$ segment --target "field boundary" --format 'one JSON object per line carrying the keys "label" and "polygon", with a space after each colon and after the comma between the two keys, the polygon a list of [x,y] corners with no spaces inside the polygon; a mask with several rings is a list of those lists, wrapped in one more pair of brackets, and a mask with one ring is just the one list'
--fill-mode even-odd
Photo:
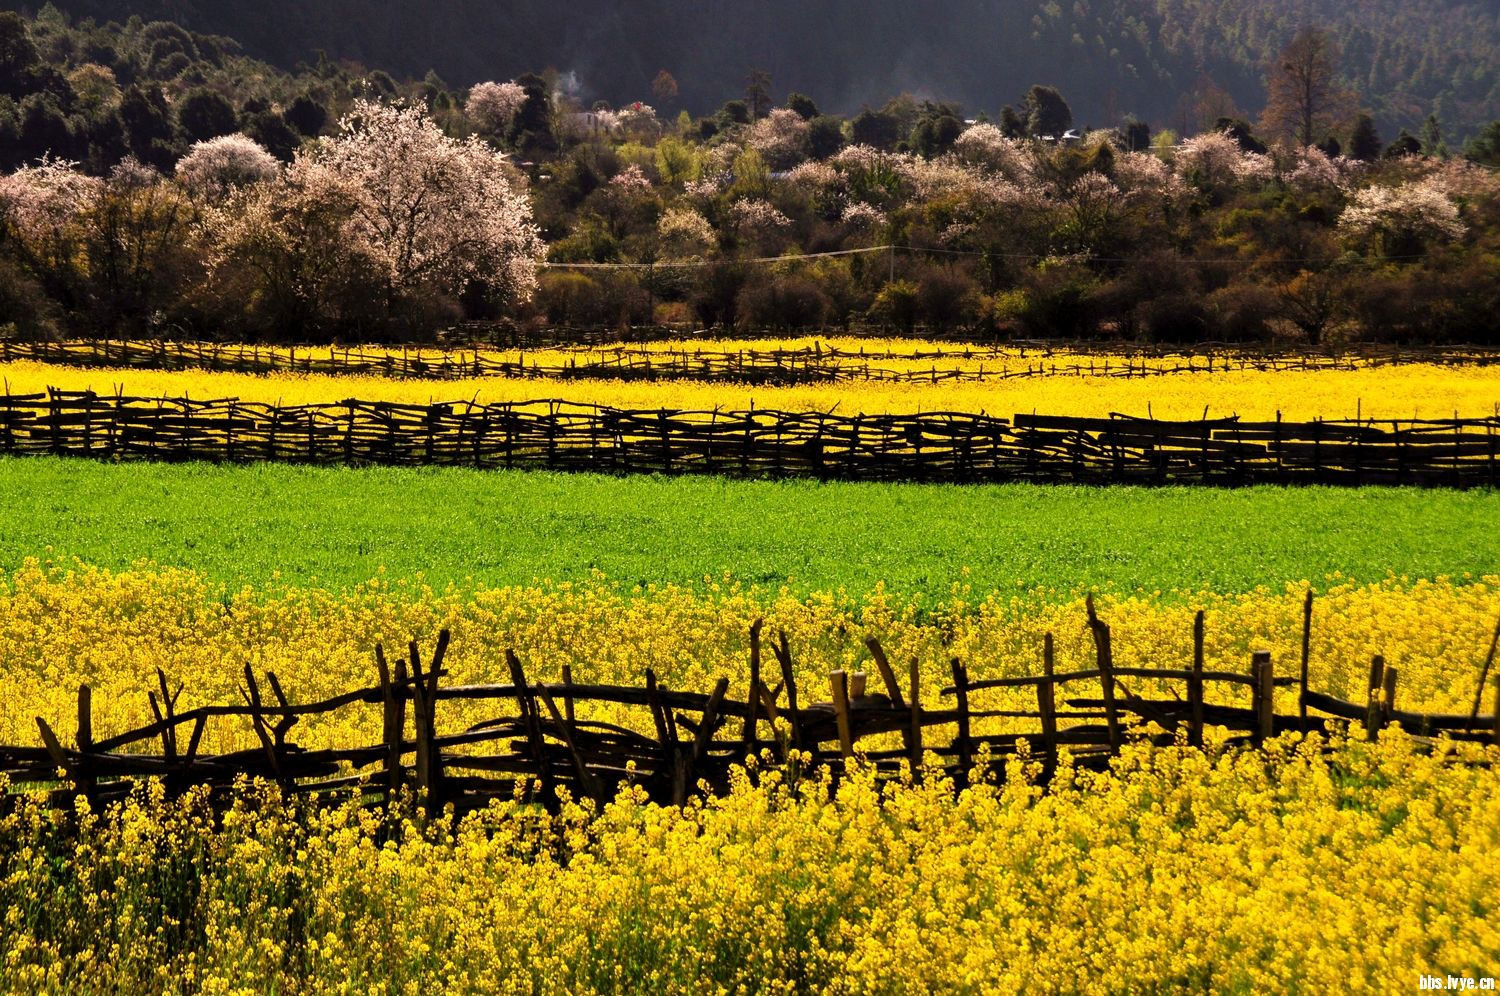
{"label": "field boundary", "polygon": [[876,415],[758,410],[631,410],[553,400],[483,404],[465,401],[420,405],[351,399],[329,404],[282,406],[228,399],[151,398],[53,390],[42,393],[0,395],[0,455],[68,455],[110,460],[280,461],[322,465],[433,465],[578,471],[933,482],[1044,482],[1237,485],[1264,483],[1354,485],[1496,486],[1500,481],[1500,417],[1447,419],[1258,421],[1224,418],[1177,421],[1111,415],[1108,419],[1019,413],[1011,419],[961,412]]}
{"label": "field boundary", "polygon": [[[155,722],[99,741],[93,736],[91,688],[79,687],[75,743],[68,748],[43,717],[36,717],[42,746],[0,746],[0,769],[13,788],[67,782],[49,794],[54,805],[71,806],[80,794],[98,805],[123,799],[145,778],[161,778],[170,794],[201,785],[222,794],[244,776],[274,780],[288,793],[311,796],[356,792],[388,803],[414,789],[431,813],[451,803],[460,812],[482,807],[492,799],[521,797],[552,805],[562,787],[571,797],[607,802],[622,781],[637,783],[656,801],[682,806],[696,791],[725,792],[733,769],[754,755],[799,772],[826,766],[836,778],[844,760],[859,757],[885,779],[945,775],[962,787],[988,758],[990,775],[1002,777],[1004,760],[1018,756],[1040,764],[1042,779],[1051,778],[1066,750],[1076,766],[1101,768],[1131,740],[1202,747],[1209,726],[1227,730],[1226,746],[1255,745],[1284,732],[1326,732],[1345,723],[1372,739],[1393,725],[1428,741],[1438,737],[1500,745],[1500,674],[1495,683],[1494,715],[1477,712],[1495,650],[1482,673],[1470,716],[1413,712],[1396,708],[1398,669],[1372,658],[1365,702],[1350,702],[1308,689],[1308,652],[1312,596],[1306,598],[1300,676],[1277,676],[1269,652],[1254,652],[1247,673],[1204,669],[1204,613],[1195,618],[1192,662],[1187,668],[1116,666],[1109,626],[1086,604],[1097,659],[1091,670],[1057,672],[1050,632],[1044,640],[1040,675],[973,680],[957,658],[939,704],[922,703],[919,661],[911,660],[905,689],[876,637],[865,640],[884,694],[868,688],[865,672],[831,671],[828,701],[803,705],[785,632],[769,645],[775,667],[763,668],[762,620],[749,628],[749,668],[742,699],[729,697],[730,679],[720,677],[710,693],[668,691],[648,668],[642,686],[576,684],[566,664],[557,682],[533,682],[515,653],[506,651],[509,684],[442,686],[450,633],[442,630],[426,666],[416,641],[391,665],[379,643],[374,654],[379,683],[318,702],[292,704],[273,672],[260,681],[247,663],[239,703],[176,711],[179,695],[161,669],[149,700]],[[303,750],[287,738],[301,718],[363,707],[380,709],[381,741],[335,749]],[[207,724],[229,720],[250,724],[259,748],[211,756],[199,751]],[[455,700],[494,702],[498,715],[457,732],[439,732],[438,703]],[[579,717],[596,703],[644,710],[635,728]],[[987,691],[1032,688],[1036,709],[985,707]],[[1165,699],[1134,694],[1125,681],[1181,684],[1186,694]],[[1298,688],[1298,712],[1275,712],[1276,688]],[[882,735],[902,746],[866,749],[863,741]],[[1083,684],[1096,694],[1063,696]],[[1245,705],[1223,704],[1230,697],[1249,698]]]}
{"label": "field boundary", "polygon": [[[500,358],[485,350],[404,348],[269,346],[175,341],[75,340],[58,342],[0,340],[0,362],[28,361],[85,368],[215,371],[263,375],[284,373],[436,380],[456,380],[495,377],[556,380],[595,379],[630,381],[678,380],[774,385],[859,381],[903,384],[978,383],[1042,377],[1073,377],[1129,379],[1242,371],[1275,372],[1348,371],[1415,363],[1486,367],[1500,362],[1500,351],[1474,348],[1430,349],[1368,349],[1353,351],[1283,353],[1213,349],[1199,353],[1137,347],[1121,355],[1105,354],[1085,360],[1049,346],[965,347],[961,349],[851,350],[814,343],[811,347],[779,349],[705,349],[657,350],[626,344],[554,347],[571,354],[564,363]],[[895,369],[879,364],[894,361],[929,363],[928,369]]]}

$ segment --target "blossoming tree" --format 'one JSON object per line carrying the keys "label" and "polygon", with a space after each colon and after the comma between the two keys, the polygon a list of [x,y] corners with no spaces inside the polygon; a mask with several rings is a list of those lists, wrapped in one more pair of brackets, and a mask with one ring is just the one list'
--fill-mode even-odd
{"label": "blossoming tree", "polygon": [[339,122],[338,133],[299,155],[323,168],[353,191],[353,235],[378,263],[386,280],[389,304],[401,295],[427,288],[456,295],[472,282],[484,283],[491,293],[512,302],[528,299],[535,288],[537,267],[545,252],[519,177],[504,158],[475,137],[462,142],[449,138],[420,110],[361,101]]}

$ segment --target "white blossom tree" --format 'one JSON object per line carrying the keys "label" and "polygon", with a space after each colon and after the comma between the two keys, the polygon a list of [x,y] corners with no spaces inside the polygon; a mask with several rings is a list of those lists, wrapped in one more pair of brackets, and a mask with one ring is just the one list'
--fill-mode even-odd
{"label": "white blossom tree", "polygon": [[704,257],[718,245],[718,236],[712,225],[702,214],[690,207],[674,207],[666,210],[658,221],[657,232],[663,257],[669,260],[690,260]]}
{"label": "white blossom tree", "polygon": [[981,123],[967,128],[954,143],[952,154],[964,161],[1017,182],[1030,178],[1034,172],[1033,157],[1034,143],[1018,141],[1008,138],[993,124]]}
{"label": "white blossom tree", "polygon": [[0,222],[7,237],[21,240],[31,252],[43,258],[56,259],[70,252],[78,243],[80,220],[96,203],[103,185],[101,181],[80,171],[78,163],[66,160],[45,158],[34,166],[24,167],[7,176],[0,176]]}
{"label": "white blossom tree", "polygon": [[1434,241],[1461,239],[1466,230],[1456,206],[1440,182],[1427,178],[1393,187],[1371,186],[1356,192],[1340,216],[1338,226],[1340,233],[1351,242],[1368,246],[1387,256],[1413,255],[1420,253]]}
{"label": "white blossom tree", "polygon": [[471,281],[484,282],[494,294],[513,301],[527,300],[535,288],[537,267],[545,251],[518,176],[503,157],[476,138],[460,141],[448,138],[422,111],[360,100],[339,123],[338,133],[299,154],[297,163],[315,163],[346,184],[354,197],[353,231],[362,249],[382,266],[390,299],[425,287],[456,295]]}
{"label": "white blossom tree", "polygon": [[772,109],[768,116],[757,121],[747,130],[746,143],[758,151],[772,170],[788,170],[807,159],[810,125],[797,112],[786,108]]}
{"label": "white blossom tree", "polygon": [[481,134],[497,137],[505,137],[526,99],[525,88],[514,82],[483,82],[471,87],[465,107],[465,112],[474,128]]}
{"label": "white blossom tree", "polygon": [[280,171],[280,164],[262,145],[242,134],[230,134],[195,143],[178,163],[175,172],[176,178],[193,196],[215,201],[224,199],[235,189],[250,184],[272,180]]}
{"label": "white blossom tree", "polygon": [[349,324],[359,318],[376,318],[381,309],[370,301],[381,293],[385,274],[354,223],[358,197],[351,182],[309,158],[298,158],[284,174],[272,180],[239,188],[222,203],[208,207],[201,222],[209,276],[209,301],[240,300],[258,330],[299,337],[322,328]]}
{"label": "white blossom tree", "polygon": [[76,162],[45,157],[35,166],[24,167],[7,176],[0,176],[0,242],[47,290],[50,296],[66,304],[76,303],[83,293],[87,267],[84,247],[88,232],[88,217],[99,201],[104,183],[83,173]]}
{"label": "white blossom tree", "polygon": [[1207,194],[1217,197],[1226,196],[1241,185],[1249,186],[1266,182],[1274,176],[1274,163],[1269,156],[1243,151],[1229,131],[1205,133],[1183,141],[1174,158],[1174,167],[1179,176]]}

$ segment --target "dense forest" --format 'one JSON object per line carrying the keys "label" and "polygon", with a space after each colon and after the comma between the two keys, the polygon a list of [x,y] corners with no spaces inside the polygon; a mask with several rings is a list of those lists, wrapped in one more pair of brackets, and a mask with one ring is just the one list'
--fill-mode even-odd
{"label": "dense forest", "polygon": [[457,87],[551,67],[571,81],[583,102],[641,100],[658,70],[667,69],[680,83],[680,108],[703,114],[740,89],[751,68],[766,68],[780,88],[813,94],[826,108],[851,115],[867,102],[903,90],[992,115],[1034,82],[1067,86],[1080,123],[1113,127],[1127,113],[1179,132],[1199,130],[1223,115],[1252,118],[1259,114],[1266,66],[1297,30],[1311,23],[1327,27],[1341,51],[1341,79],[1385,131],[1414,130],[1433,113],[1454,139],[1465,140],[1500,107],[1500,8],[1491,0],[1129,0],[935,0],[916,6],[902,0],[762,0],[758,3],[664,0],[480,3],[446,0],[417,4],[387,0],[237,3],[209,0],[57,0],[64,11],[101,20],[172,20],[192,30],[235,37],[252,53],[282,67],[316,62],[319,52],[418,78],[431,69]]}
{"label": "dense forest", "polygon": [[538,325],[607,327],[668,322],[723,329],[960,328],[985,335],[1334,343],[1358,340],[1496,342],[1500,299],[1500,122],[1489,122],[1460,151],[1430,118],[1418,135],[1385,133],[1341,91],[1331,33],[1308,27],[1284,47],[1257,123],[1227,113],[1187,138],[1139,119],[1065,138],[1078,123],[1067,95],[1033,83],[988,122],[967,122],[957,105],[900,94],[845,118],[798,92],[781,101],[763,72],[707,115],[670,111],[677,83],[663,72],[648,87],[659,104],[582,105],[554,72],[452,88],[432,73],[417,79],[328,58],[284,72],[244,54],[237,42],[165,22],[76,23],[52,7],[33,20],[0,11],[0,229],[0,333],[53,337],[78,334],[293,340],[424,339],[456,318],[501,318]]}

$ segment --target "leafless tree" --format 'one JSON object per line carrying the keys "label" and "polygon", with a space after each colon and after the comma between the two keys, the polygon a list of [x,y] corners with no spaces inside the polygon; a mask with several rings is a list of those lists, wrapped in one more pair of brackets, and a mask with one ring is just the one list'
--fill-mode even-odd
{"label": "leafless tree", "polygon": [[1301,147],[1312,145],[1319,130],[1327,128],[1335,122],[1348,98],[1336,84],[1337,45],[1327,31],[1314,26],[1307,26],[1300,30],[1271,63],[1267,77],[1268,97],[1260,124],[1262,133],[1268,137],[1293,137]]}

